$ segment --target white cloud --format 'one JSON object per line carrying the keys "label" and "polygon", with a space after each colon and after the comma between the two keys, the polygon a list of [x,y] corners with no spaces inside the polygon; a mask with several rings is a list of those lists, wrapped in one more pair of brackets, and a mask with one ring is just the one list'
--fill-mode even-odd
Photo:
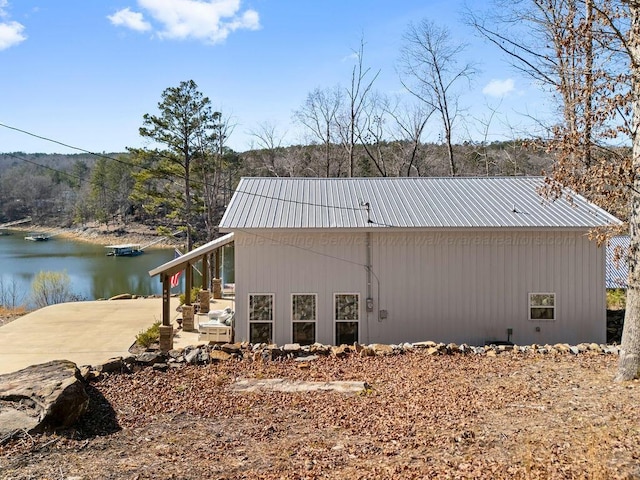
{"label": "white cloud", "polygon": [[144,20],[144,18],[142,14],[138,12],[133,12],[130,8],[126,8],[116,12],[116,13],[107,17],[113,25],[126,27],[136,31],[142,32],[150,30],[152,28],[150,24]]}
{"label": "white cloud", "polygon": [[[28,38],[23,34],[24,28],[23,24],[13,21],[0,22],[0,51],[9,48],[22,42]],[[0,18],[7,18],[8,14],[5,10],[8,5],[8,0],[0,0]]]}
{"label": "white cloud", "polygon": [[508,79],[502,80],[493,79],[483,88],[482,93],[489,96],[496,97],[503,97],[515,91],[515,85],[513,79],[509,78]]}
{"label": "white cloud", "polygon": [[[241,11],[241,0],[137,0],[138,7],[151,19],[158,24],[157,33],[160,38],[184,40],[185,39],[194,39],[213,44],[224,41],[230,33],[242,29],[255,30],[260,28],[259,13],[250,9]],[[112,23],[139,30],[133,25],[152,27],[149,23],[144,21],[141,13],[134,13],[127,7],[109,18]],[[123,13],[120,23],[116,23],[115,17]],[[138,23],[132,23],[133,16]]]}
{"label": "white cloud", "polygon": [[0,50],[3,50],[18,44],[27,39],[27,37],[23,34],[24,26],[17,22],[13,21],[12,22],[0,23]]}
{"label": "white cloud", "polygon": [[357,61],[358,59],[358,54],[357,52],[353,52],[348,55],[342,58],[342,62],[345,62],[353,60]]}

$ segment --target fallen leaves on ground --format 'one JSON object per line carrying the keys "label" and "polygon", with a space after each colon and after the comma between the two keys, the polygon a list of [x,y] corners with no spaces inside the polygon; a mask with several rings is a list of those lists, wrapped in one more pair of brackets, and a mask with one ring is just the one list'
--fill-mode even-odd
{"label": "fallen leaves on ground", "polygon": [[[429,356],[419,350],[401,355],[380,357],[321,358],[302,367],[295,361],[254,362],[245,360],[158,372],[149,368],[132,375],[111,375],[88,387],[92,406],[75,430],[56,434],[20,438],[0,448],[0,472],[3,478],[137,478],[141,479],[322,478],[374,479],[448,478],[537,479],[558,478],[640,478],[640,383],[613,383],[617,357],[604,355],[544,355],[502,354],[494,358],[461,355]],[[352,380],[366,382],[372,387],[353,396],[332,392],[285,393],[270,391],[239,393],[231,390],[232,381],[239,378],[281,378],[312,381]]]}

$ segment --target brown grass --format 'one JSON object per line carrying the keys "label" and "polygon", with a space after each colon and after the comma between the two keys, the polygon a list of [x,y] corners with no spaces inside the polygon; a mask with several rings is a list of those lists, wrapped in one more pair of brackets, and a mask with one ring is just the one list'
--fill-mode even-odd
{"label": "brown grass", "polygon": [[22,306],[13,308],[7,308],[1,305],[0,306],[0,326],[6,324],[27,313],[26,307]]}

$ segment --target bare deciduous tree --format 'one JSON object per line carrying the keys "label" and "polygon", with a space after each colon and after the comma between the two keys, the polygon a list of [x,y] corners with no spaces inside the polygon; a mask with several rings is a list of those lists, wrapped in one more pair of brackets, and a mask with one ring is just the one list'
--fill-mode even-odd
{"label": "bare deciduous tree", "polygon": [[[308,129],[312,136],[313,140],[318,142],[323,145],[324,153],[324,168],[321,173],[327,177],[332,177],[336,170],[332,168],[332,164],[341,162],[333,154],[334,146],[338,143],[337,136],[337,121],[338,115],[344,105],[344,92],[340,87],[336,87],[324,89],[317,88],[308,94],[307,98],[303,106],[294,112],[294,118]],[[340,171],[339,164],[337,171]]]}
{"label": "bare deciduous tree", "polygon": [[[515,68],[529,76],[538,84],[556,96],[561,119],[553,125],[547,125],[552,141],[546,145],[559,157],[553,176],[563,184],[569,185],[580,193],[604,207],[624,201],[626,189],[616,189],[616,198],[596,187],[593,177],[613,184],[624,185],[626,173],[620,177],[611,167],[627,161],[611,148],[613,139],[625,137],[628,141],[629,123],[629,80],[624,42],[625,32],[622,4],[616,0],[495,0],[490,12],[481,16],[469,12],[468,21],[481,35],[505,52]],[[612,182],[611,173],[617,178]]]}
{"label": "bare deciduous tree", "polygon": [[[558,95],[562,121],[554,127],[550,148],[556,155],[556,161],[547,181],[546,195],[561,196],[565,185],[586,196],[608,210],[628,219],[631,242],[628,260],[629,268],[627,303],[617,379],[626,380],[640,377],[640,198],[640,180],[636,173],[640,167],[640,138],[637,131],[640,126],[640,3],[635,0],[511,0],[498,2],[497,15],[490,16],[494,23],[471,16],[472,23],[480,33],[509,55],[516,67],[551,88]],[[517,36],[518,26],[526,26],[530,36]],[[608,232],[597,232],[599,241],[605,241]],[[617,141],[619,145],[631,144],[631,149],[614,147]],[[506,29],[504,25],[516,25],[514,30]]]}
{"label": "bare deciduous tree", "polygon": [[460,94],[456,89],[461,81],[469,81],[475,73],[475,67],[469,63],[460,63],[460,57],[467,45],[460,43],[456,43],[450,34],[449,30],[425,19],[417,24],[410,24],[404,36],[404,44],[401,51],[400,64],[403,84],[409,92],[440,114],[447,151],[450,176],[456,176],[457,170],[453,147],[453,130],[460,113],[458,102]]}
{"label": "bare deciduous tree", "polygon": [[275,176],[287,176],[287,172],[281,168],[280,161],[280,154],[283,150],[283,144],[286,133],[279,130],[277,124],[272,121],[263,121],[253,130],[249,132],[253,139],[251,147],[253,154],[256,170],[264,172],[266,171],[268,175]]}
{"label": "bare deciduous tree", "polygon": [[[627,292],[625,317],[622,338],[617,379],[623,381],[640,378],[640,230],[640,176],[634,173],[632,186],[630,187],[631,205],[629,220],[630,243],[628,288]],[[629,54],[631,70],[631,93],[633,113],[632,128],[632,145],[631,166],[632,172],[640,172],[640,24],[640,2],[630,0],[628,4],[630,16],[630,32],[628,38],[623,38]]]}
{"label": "bare deciduous tree", "polygon": [[360,45],[358,50],[353,52],[356,59],[356,63],[352,70],[350,86],[346,89],[347,103],[345,110],[338,117],[338,133],[347,155],[348,169],[347,175],[351,178],[355,172],[355,148],[358,141],[358,131],[362,113],[373,87],[373,85],[380,72],[379,70],[374,74],[369,67],[364,67],[364,39],[361,39]]}
{"label": "bare deciduous tree", "polygon": [[392,153],[398,157],[397,162],[399,166],[398,175],[415,176],[427,175],[425,170],[426,164],[425,159],[426,155],[424,151],[427,147],[423,140],[424,131],[428,122],[435,110],[421,102],[419,103],[402,101],[398,96],[393,103],[389,105],[388,115],[393,119],[393,124],[389,128],[391,140],[395,142],[397,147]]}

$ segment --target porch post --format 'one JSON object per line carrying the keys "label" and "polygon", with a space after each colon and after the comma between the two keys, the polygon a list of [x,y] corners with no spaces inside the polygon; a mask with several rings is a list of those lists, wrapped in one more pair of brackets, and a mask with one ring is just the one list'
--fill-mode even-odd
{"label": "porch post", "polygon": [[208,313],[210,309],[210,301],[209,278],[209,269],[208,254],[205,254],[202,258],[202,289],[199,293],[199,313]]}
{"label": "porch post", "polygon": [[171,325],[170,316],[170,276],[164,273],[161,274],[162,290],[162,325]]}
{"label": "porch post", "polygon": [[191,264],[187,263],[185,266],[185,302],[182,307],[183,325],[183,331],[193,331],[195,327],[194,320],[194,307],[192,306],[191,291],[193,283],[193,273]]}
{"label": "porch post", "polygon": [[208,256],[206,253],[202,258],[202,290],[209,290],[209,267]]}
{"label": "porch post", "polygon": [[162,291],[162,324],[160,327],[160,337],[159,342],[161,351],[166,352],[173,348],[173,329],[170,318],[170,276],[165,273],[161,273]]}
{"label": "porch post", "polygon": [[214,278],[212,282],[213,288],[213,299],[222,299],[222,293],[220,273],[221,267],[221,246],[215,250],[214,257]]}
{"label": "porch post", "polygon": [[193,273],[192,268],[190,263],[187,263],[185,267],[185,305],[192,305],[191,292],[193,284]]}

